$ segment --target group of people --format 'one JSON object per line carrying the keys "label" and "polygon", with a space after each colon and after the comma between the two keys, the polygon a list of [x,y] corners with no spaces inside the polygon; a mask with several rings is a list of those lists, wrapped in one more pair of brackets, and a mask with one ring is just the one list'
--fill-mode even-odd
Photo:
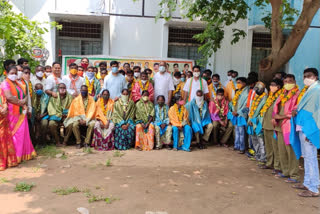
{"label": "group of people", "polygon": [[[304,71],[304,88],[300,91],[296,84],[294,75],[277,72],[268,87],[262,81],[258,81],[258,73],[250,72],[247,78],[238,76],[238,72],[231,70],[227,72],[228,80],[224,85],[220,81],[220,76],[208,70],[201,72],[200,66],[193,66],[192,71],[175,69],[172,73],[168,69],[168,64],[164,61],[154,64],[154,71],[148,68],[143,71],[138,65],[131,69],[129,63],[123,64],[123,70],[119,71],[119,62],[111,61],[108,73],[106,62],[101,62],[98,68],[90,66],[87,58],[81,59],[80,66],[72,62],[69,66],[69,75],[61,75],[61,64],[57,62],[45,67],[37,66],[33,75],[26,59],[21,58],[16,62],[8,59],[4,63],[5,70],[0,77],[1,84],[0,91],[0,170],[16,165],[22,161],[32,159],[36,154],[32,143],[40,145],[47,141],[53,140],[57,146],[66,146],[73,137],[77,148],[88,147],[106,151],[115,149],[122,150],[133,148],[145,151],[164,148],[176,150],[191,151],[191,143],[193,139],[199,149],[205,149],[209,142],[231,148],[241,154],[246,154],[252,159],[258,161],[261,169],[272,169],[276,177],[285,178],[287,183],[294,183],[293,188],[305,190],[298,195],[306,197],[319,197],[319,172],[317,154],[319,147],[320,134],[319,130],[320,124],[318,109],[320,86],[317,69],[309,68]],[[299,157],[304,156],[305,176],[303,185],[299,181]],[[230,147],[230,140],[234,137],[234,146]]]}

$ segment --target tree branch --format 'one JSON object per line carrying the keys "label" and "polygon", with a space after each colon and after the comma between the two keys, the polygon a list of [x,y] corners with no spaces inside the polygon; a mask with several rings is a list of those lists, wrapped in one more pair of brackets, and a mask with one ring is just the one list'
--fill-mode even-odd
{"label": "tree branch", "polygon": [[282,0],[270,0],[270,1],[272,8],[271,27],[272,34],[271,32],[272,38],[272,55],[277,55],[280,50],[282,46],[283,40],[283,36],[281,24],[282,16],[281,8]]}

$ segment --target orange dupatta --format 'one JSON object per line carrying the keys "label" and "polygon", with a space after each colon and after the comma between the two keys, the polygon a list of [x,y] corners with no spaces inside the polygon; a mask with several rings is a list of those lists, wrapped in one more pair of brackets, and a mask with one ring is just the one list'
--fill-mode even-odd
{"label": "orange dupatta", "polygon": [[[181,127],[183,126],[179,119],[174,106],[173,106],[169,109],[168,114],[170,122],[170,123],[172,126]],[[183,121],[187,121],[189,124],[188,120],[189,114],[188,116],[188,112],[185,108],[184,112]]]}
{"label": "orange dupatta", "polygon": [[93,98],[90,96],[86,97],[88,98],[88,103],[86,112],[85,110],[82,97],[80,93],[74,100],[73,100],[70,106],[67,118],[72,118],[78,116],[85,116],[88,121],[95,118],[96,114],[96,104]]}

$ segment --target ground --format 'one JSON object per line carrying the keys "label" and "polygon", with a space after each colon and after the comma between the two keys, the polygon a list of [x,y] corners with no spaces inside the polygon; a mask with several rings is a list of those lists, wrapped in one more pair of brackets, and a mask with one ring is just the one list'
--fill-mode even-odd
{"label": "ground", "polygon": [[[277,179],[272,176],[270,170],[262,170],[257,167],[255,162],[233,151],[219,147],[210,147],[206,150],[195,150],[190,153],[181,151],[170,151],[166,150],[145,152],[132,150],[120,152],[111,151],[107,152],[95,151],[86,153],[73,147],[68,147],[63,150],[66,155],[54,157],[40,156],[19,166],[0,173],[0,214],[10,213],[19,214],[40,213],[51,214],[78,213],[77,208],[83,207],[89,210],[90,214],[119,213],[141,214],[162,212],[170,214],[213,213],[237,214],[242,213],[251,214],[271,214],[300,213],[307,214],[320,213],[320,204],[318,198],[305,199],[297,196],[298,191],[293,189],[281,179]],[[18,182],[34,183],[34,187],[28,192],[15,192],[14,190]],[[55,189],[76,187],[80,192],[72,193],[68,195],[59,195],[53,192]],[[87,202],[94,196],[111,199],[108,204],[104,201]]]}

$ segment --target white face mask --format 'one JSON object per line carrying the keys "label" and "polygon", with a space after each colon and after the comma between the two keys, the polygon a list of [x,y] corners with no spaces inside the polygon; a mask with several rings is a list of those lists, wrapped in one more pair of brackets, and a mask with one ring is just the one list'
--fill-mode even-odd
{"label": "white face mask", "polygon": [[232,76],[227,76],[228,81],[232,80]]}
{"label": "white face mask", "polygon": [[139,72],[135,72],[134,75],[137,79],[140,75],[140,73]]}
{"label": "white face mask", "polygon": [[176,79],[178,78],[173,77],[173,81],[174,85],[178,85],[181,81],[181,79]]}
{"label": "white face mask", "polygon": [[144,84],[146,84],[147,80],[142,80],[140,81]]}
{"label": "white face mask", "polygon": [[193,75],[195,77],[199,77],[200,76],[200,72],[194,72]]}
{"label": "white face mask", "polygon": [[196,103],[199,108],[202,107],[204,101],[204,97],[202,96],[198,97],[200,96],[197,96],[195,97]]}
{"label": "white face mask", "polygon": [[42,78],[44,74],[42,71],[40,71],[36,73],[36,76],[40,78]]}
{"label": "white face mask", "polygon": [[159,71],[162,73],[166,71],[164,70],[166,70],[164,66],[160,66],[159,69]]}
{"label": "white face mask", "polygon": [[11,74],[7,76],[9,80],[10,79],[12,81],[16,81],[18,77],[16,74]]}
{"label": "white face mask", "polygon": [[51,72],[45,72],[47,78],[48,77],[51,75]]}
{"label": "white face mask", "polygon": [[315,79],[305,78],[304,81],[304,85],[309,86],[310,86],[315,82],[317,81]]}
{"label": "white face mask", "polygon": [[23,72],[22,71],[18,71],[18,73],[17,78],[20,79],[22,78]]}

